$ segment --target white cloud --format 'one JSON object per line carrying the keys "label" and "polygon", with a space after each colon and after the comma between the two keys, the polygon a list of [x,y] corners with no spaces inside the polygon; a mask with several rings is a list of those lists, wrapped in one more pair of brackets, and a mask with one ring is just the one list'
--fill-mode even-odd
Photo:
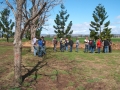
{"label": "white cloud", "polygon": [[111,29],[112,34],[120,34],[120,27],[113,26],[112,31]]}
{"label": "white cloud", "polygon": [[120,15],[116,17],[118,18],[116,19],[120,19]]}
{"label": "white cloud", "polygon": [[72,29],[73,31],[74,29],[73,34],[89,34],[90,31],[89,30],[90,27],[88,22],[84,22],[84,23],[77,24],[73,24]]}
{"label": "white cloud", "polygon": [[[73,24],[71,28],[72,31],[73,29],[73,34],[89,34],[89,29],[90,27],[88,22],[84,22],[84,23],[77,24]],[[49,21],[48,24],[49,26],[44,27],[48,29],[47,31],[45,30],[44,30],[40,33],[45,34],[55,34],[54,31],[55,29],[53,27],[54,23],[53,19],[49,19],[51,20],[47,20]]]}
{"label": "white cloud", "polygon": [[[82,23],[74,24],[74,22],[71,28],[72,31],[73,29],[73,34],[89,34],[90,33],[89,28],[91,28],[89,24],[91,23],[88,22],[84,22]],[[45,26],[47,27],[45,28],[49,30],[44,30],[43,29],[42,34],[56,34],[54,32],[55,28],[54,30],[53,25],[55,25],[54,20],[53,19],[49,19],[48,22],[49,26]],[[111,30],[112,34],[120,34],[120,27],[117,21],[116,22],[112,22],[112,24],[108,27],[112,28],[112,32]],[[120,23],[120,22],[119,21],[119,23]],[[116,23],[118,24],[115,24]]]}
{"label": "white cloud", "polygon": [[110,25],[109,28],[115,29],[117,27],[115,26]]}

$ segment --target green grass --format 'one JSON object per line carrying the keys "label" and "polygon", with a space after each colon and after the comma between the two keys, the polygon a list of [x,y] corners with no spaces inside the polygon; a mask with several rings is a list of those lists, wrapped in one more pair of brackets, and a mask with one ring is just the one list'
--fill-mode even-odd
{"label": "green grass", "polygon": [[[111,38],[111,41],[114,43],[119,43],[120,42],[120,38]],[[80,41],[80,43],[84,43],[84,41],[85,37],[82,37],[77,39],[81,40]],[[7,42],[6,38],[0,38],[0,42]],[[51,38],[45,37],[45,40],[48,41],[52,41],[53,38]],[[15,40],[13,38],[9,38],[9,42],[13,42]],[[27,39],[23,38],[22,41],[23,42],[30,41]],[[74,42],[76,41],[76,37],[74,37],[72,38]],[[58,38],[57,40],[59,40]]]}
{"label": "green grass", "polygon": [[[5,38],[0,38],[0,42],[7,42],[7,39]],[[13,38],[9,38],[9,42],[13,42],[15,40]],[[23,37],[22,42],[30,41],[28,39],[24,39]]]}
{"label": "green grass", "polygon": [[118,42],[116,43],[120,42],[120,38],[112,38],[111,41],[114,42]]}
{"label": "green grass", "polygon": [[[49,90],[51,90],[54,88],[56,89],[54,90],[59,90],[59,84],[61,89],[62,90],[88,90],[92,88],[92,90],[97,90],[100,88],[103,90],[119,90],[120,80],[120,54],[120,50],[113,50],[113,52],[111,53],[106,53],[108,54],[103,53],[97,54],[99,53],[85,53],[84,54],[83,49],[80,49],[78,53],[73,49],[73,52],[69,52],[65,51],[66,52],[61,52],[58,50],[57,52],[53,52],[52,48],[47,48],[47,54],[46,56],[42,58],[33,56],[33,52],[32,54],[29,50],[31,48],[23,48],[22,53],[22,67],[22,75],[24,75],[34,69],[34,70],[24,81],[21,87],[26,89],[27,90],[33,89],[34,90],[34,87],[35,85],[40,88],[44,88],[40,85],[48,85],[43,87],[45,88],[49,87]],[[11,46],[4,46],[0,47],[0,57],[4,57],[0,59],[1,60],[0,65],[0,75],[1,78],[0,83],[2,85],[2,89],[6,90],[8,89],[9,90],[9,87],[13,85],[10,84],[14,81],[10,78],[13,77],[14,77],[13,73],[14,69],[13,56],[13,47]],[[3,83],[3,81],[5,82],[7,83]]]}

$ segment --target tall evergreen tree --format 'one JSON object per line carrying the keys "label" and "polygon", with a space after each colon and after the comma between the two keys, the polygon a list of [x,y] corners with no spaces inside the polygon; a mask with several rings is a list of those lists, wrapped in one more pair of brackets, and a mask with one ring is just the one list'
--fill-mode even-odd
{"label": "tall evergreen tree", "polygon": [[[73,33],[73,30],[71,30],[71,26],[72,26],[72,21],[70,21],[67,27],[65,27],[66,26],[66,23],[69,17],[69,14],[67,14],[67,10],[65,10],[65,6],[63,4],[61,4],[61,11],[59,11],[59,15],[58,14],[56,15],[56,19],[54,21],[55,22],[56,26],[54,24],[53,27],[56,29],[54,31],[57,34],[57,37],[61,38],[61,37],[67,37],[67,38],[70,38],[72,33]],[[66,15],[67,14],[67,15]]]}
{"label": "tall evergreen tree", "polygon": [[93,15],[94,21],[91,21],[90,27],[91,25],[92,29],[88,29],[90,30],[90,37],[93,37],[95,40],[99,38],[103,39],[104,38],[110,39],[112,35],[111,34],[111,28],[108,27],[110,23],[110,21],[108,21],[105,23],[104,23],[107,18],[108,18],[107,13],[105,10],[104,5],[103,7],[100,3],[97,7],[96,5],[95,11],[93,11]]}
{"label": "tall evergreen tree", "polygon": [[0,15],[1,13],[0,22],[0,26],[3,31],[4,34],[6,34],[7,42],[9,41],[9,36],[13,35],[12,34],[12,30],[14,26],[14,21],[13,23],[11,18],[9,21],[9,18],[10,10],[6,8],[2,11],[1,11]]}

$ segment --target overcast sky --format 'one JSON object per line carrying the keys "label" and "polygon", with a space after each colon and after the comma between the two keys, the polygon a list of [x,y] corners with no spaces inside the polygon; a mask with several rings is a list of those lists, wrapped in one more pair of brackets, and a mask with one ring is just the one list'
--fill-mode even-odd
{"label": "overcast sky", "polygon": [[[89,28],[91,28],[89,24],[90,24],[90,22],[94,20],[92,16],[93,12],[98,4],[102,4],[104,6],[107,13],[108,17],[105,21],[106,23],[109,19],[110,20],[110,24],[109,27],[112,28],[112,34],[120,34],[120,7],[119,3],[120,5],[120,0],[64,0],[64,5],[66,9],[68,14],[70,14],[69,19],[68,17],[68,21],[67,23],[71,21],[73,22],[72,28],[73,32],[73,34],[89,34]],[[56,14],[59,14],[60,9],[61,11],[60,5],[57,6],[52,10],[50,14],[51,14],[51,15],[48,20],[47,25],[49,26],[45,27],[49,30],[44,30],[43,28],[42,34],[54,34],[54,30],[53,25],[55,25],[54,21],[56,17]]]}

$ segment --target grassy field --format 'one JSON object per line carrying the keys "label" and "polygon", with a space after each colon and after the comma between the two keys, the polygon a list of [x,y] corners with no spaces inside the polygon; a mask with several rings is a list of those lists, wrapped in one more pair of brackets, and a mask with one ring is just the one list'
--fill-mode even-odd
{"label": "grassy field", "polygon": [[[0,38],[0,43],[5,42],[7,42],[7,39],[5,38]],[[9,42],[13,42],[15,40],[13,38],[9,38]],[[22,42],[24,42],[28,41],[28,39],[22,39]]]}
{"label": "grassy field", "polygon": [[[120,38],[113,38],[110,40],[114,43],[116,43],[120,42]],[[78,38],[82,44],[83,42],[84,44],[84,39],[86,38]],[[46,41],[52,41],[53,38],[45,38]],[[75,43],[76,39],[76,38],[72,38]],[[59,39],[58,38],[58,40],[59,40]]]}
{"label": "grassy field", "polygon": [[[112,42],[116,43],[120,42],[120,38],[112,38],[112,40],[111,38]],[[6,42],[6,38],[0,38],[0,42]],[[46,37],[45,40],[48,41],[52,41],[53,38],[50,38]],[[84,43],[84,39],[86,38],[79,38],[80,42],[83,43]],[[30,41],[28,39],[24,39],[23,37],[22,42]],[[13,38],[11,38],[10,37],[9,42],[13,42]],[[75,43],[76,39],[77,38],[72,38]],[[59,40],[59,39],[58,38],[58,40]]]}
{"label": "grassy field", "polygon": [[[47,55],[42,58],[35,56],[30,52],[30,48],[23,48],[22,55],[22,77],[24,81],[23,82],[22,87],[21,85],[22,90],[120,90],[120,52],[119,50],[115,50],[114,49],[112,53],[103,54],[105,53],[99,53],[101,54],[96,53],[90,54],[92,53],[85,53],[80,49],[78,53],[73,50],[73,52],[61,52],[58,50],[57,52],[53,52],[52,48],[47,48]],[[12,88],[14,87],[13,82],[14,72],[13,53],[13,47],[11,46],[0,46],[0,90],[19,90],[19,87],[18,89]]]}

